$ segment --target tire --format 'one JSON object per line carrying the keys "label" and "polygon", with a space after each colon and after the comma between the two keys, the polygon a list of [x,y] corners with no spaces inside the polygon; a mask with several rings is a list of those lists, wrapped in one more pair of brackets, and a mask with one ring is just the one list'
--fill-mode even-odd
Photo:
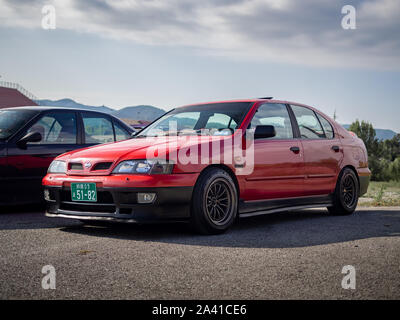
{"label": "tire", "polygon": [[333,206],[328,207],[329,213],[333,215],[348,215],[352,214],[355,210],[357,206],[359,195],[359,186],[358,179],[354,171],[346,167],[340,174],[336,186],[335,191],[333,195]]}
{"label": "tire", "polygon": [[191,208],[191,216],[190,220],[192,228],[197,232],[201,234],[220,234],[226,231],[233,223],[237,215],[238,205],[238,193],[234,182],[231,176],[224,170],[217,168],[210,168],[203,172],[196,183],[193,193]]}

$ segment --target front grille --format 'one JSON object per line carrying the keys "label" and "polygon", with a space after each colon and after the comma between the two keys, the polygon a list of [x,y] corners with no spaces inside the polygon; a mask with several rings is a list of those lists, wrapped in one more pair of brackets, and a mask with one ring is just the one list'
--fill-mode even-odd
{"label": "front grille", "polygon": [[92,170],[92,171],[103,170],[107,170],[111,167],[112,163],[113,162],[102,162],[95,164],[95,165]]}
{"label": "front grille", "polygon": [[83,170],[83,165],[80,163],[70,163],[69,166],[69,170]]}
{"label": "front grille", "polygon": [[71,198],[71,192],[68,188],[67,190],[60,190],[60,209],[63,210],[82,212],[105,213],[115,213],[116,209],[113,198],[111,193],[107,191],[97,191],[97,202],[90,203],[88,202],[73,202]]}

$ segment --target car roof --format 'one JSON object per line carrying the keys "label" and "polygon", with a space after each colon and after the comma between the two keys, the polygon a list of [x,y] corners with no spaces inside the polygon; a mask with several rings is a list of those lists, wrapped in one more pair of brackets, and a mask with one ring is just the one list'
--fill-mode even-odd
{"label": "car roof", "polygon": [[276,103],[289,104],[303,106],[311,108],[314,108],[312,107],[301,103],[283,100],[270,99],[262,98],[255,98],[253,99],[247,99],[227,100],[206,102],[204,102],[192,104],[181,106],[184,107],[199,105],[213,104],[226,103],[246,102],[251,103],[259,102],[270,103]]}
{"label": "car roof", "polygon": [[37,111],[38,113],[46,111],[74,111],[85,112],[96,113],[108,116],[121,122],[121,120],[113,115],[100,111],[87,109],[83,108],[67,107],[47,106],[19,106],[21,107],[16,107],[4,108],[0,109],[0,111],[3,110],[26,110]]}
{"label": "car roof", "polygon": [[16,107],[4,108],[0,109],[1,110],[30,110],[39,111],[58,110],[67,111],[71,110],[76,111],[94,112],[106,114],[106,113],[99,111],[86,109],[82,108],[68,107],[48,106],[18,106],[20,107]]}

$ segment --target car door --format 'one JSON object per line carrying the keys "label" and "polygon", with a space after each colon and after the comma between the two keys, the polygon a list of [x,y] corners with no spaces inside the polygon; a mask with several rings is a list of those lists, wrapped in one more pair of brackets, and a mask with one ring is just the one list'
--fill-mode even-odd
{"label": "car door", "polygon": [[[8,143],[8,165],[9,175],[11,183],[10,188],[15,189],[15,196],[17,200],[23,199],[36,200],[41,199],[41,180],[46,174],[48,167],[54,158],[63,153],[79,148],[78,138],[77,116],[75,111],[61,111],[48,111],[43,113],[38,120]],[[22,137],[31,132],[39,132],[43,138],[37,142],[29,142],[24,146],[19,145],[18,142]]]}
{"label": "car door", "polygon": [[7,188],[7,180],[6,182],[7,174],[7,160],[6,155],[7,157],[6,149],[6,145],[5,141],[0,141],[0,204],[3,203],[7,202],[7,199],[8,195],[6,194]]}
{"label": "car door", "polygon": [[291,105],[291,108],[296,119],[300,133],[302,146],[304,151],[305,175],[306,175],[304,185],[306,195],[323,195],[331,193],[335,188],[337,176],[340,170],[339,166],[343,156],[340,139],[335,134],[332,126],[329,121],[309,108],[303,106]]}
{"label": "car door", "polygon": [[254,139],[254,172],[245,178],[246,182],[246,190],[244,196],[246,200],[255,200],[278,199],[303,196],[304,165],[302,145],[299,139],[294,138],[294,133],[292,120],[289,115],[288,107],[284,104],[267,103],[259,106],[250,124],[249,129],[254,131],[257,125],[274,125],[276,132],[276,136],[271,138],[259,139]]}

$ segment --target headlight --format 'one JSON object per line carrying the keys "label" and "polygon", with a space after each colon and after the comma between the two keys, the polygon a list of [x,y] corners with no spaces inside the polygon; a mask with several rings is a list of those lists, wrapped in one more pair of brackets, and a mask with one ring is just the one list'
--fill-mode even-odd
{"label": "headlight", "polygon": [[117,174],[171,174],[173,167],[173,163],[171,162],[159,160],[126,160],[128,161],[123,161],[116,166],[112,173]]}
{"label": "headlight", "polygon": [[48,173],[66,173],[66,161],[54,160],[50,165],[48,169]]}

